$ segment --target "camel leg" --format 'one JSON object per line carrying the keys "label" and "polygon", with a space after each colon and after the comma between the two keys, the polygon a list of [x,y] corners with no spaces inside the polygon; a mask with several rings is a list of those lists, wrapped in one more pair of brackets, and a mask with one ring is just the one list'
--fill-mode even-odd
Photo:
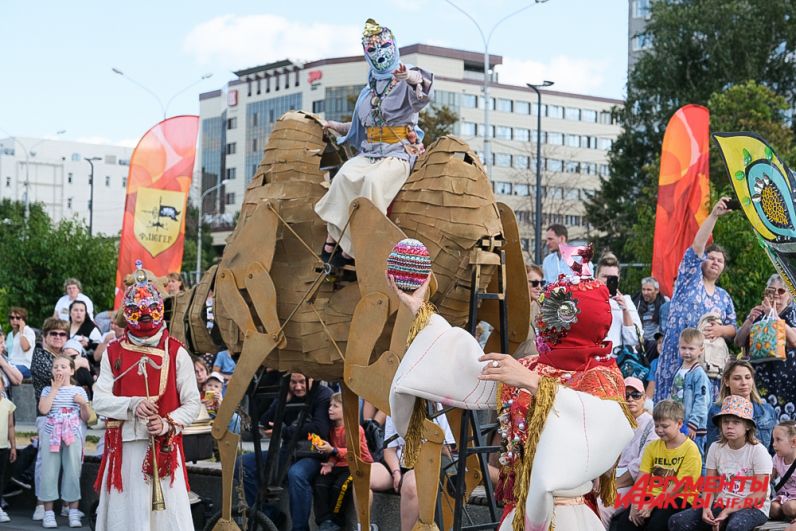
{"label": "camel leg", "polygon": [[422,437],[423,441],[414,470],[416,482],[419,507],[419,519],[412,530],[418,530],[437,529],[434,520],[440,470],[441,452],[444,439],[444,433],[441,427],[426,418],[423,423]]}
{"label": "camel leg", "polygon": [[369,529],[370,517],[369,497],[370,491],[370,463],[365,463],[361,457],[359,430],[359,402],[356,394],[343,384],[342,389],[344,422],[346,434],[348,451],[347,456],[350,471],[353,478],[355,504],[361,529]]}
{"label": "camel leg", "polygon": [[218,443],[222,467],[222,512],[220,521],[214,526],[213,531],[239,531],[238,527],[232,520],[231,512],[232,486],[239,436],[228,431],[228,425],[249,384],[264,360],[277,345],[271,336],[254,332],[246,335],[243,349],[232,377],[229,382],[225,397],[213,422],[212,434]]}

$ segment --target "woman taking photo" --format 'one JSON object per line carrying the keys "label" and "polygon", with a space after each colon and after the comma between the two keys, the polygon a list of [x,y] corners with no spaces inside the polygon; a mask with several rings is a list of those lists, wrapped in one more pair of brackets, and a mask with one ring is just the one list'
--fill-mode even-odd
{"label": "woman taking photo", "polygon": [[773,407],[776,421],[793,419],[796,414],[796,304],[779,274],[773,274],[768,280],[761,304],[752,308],[747,318],[739,329],[736,339],[737,346],[748,348],[751,326],[768,316],[772,309],[784,323],[786,357],[784,361],[778,359],[755,364],[757,388],[763,400]]}

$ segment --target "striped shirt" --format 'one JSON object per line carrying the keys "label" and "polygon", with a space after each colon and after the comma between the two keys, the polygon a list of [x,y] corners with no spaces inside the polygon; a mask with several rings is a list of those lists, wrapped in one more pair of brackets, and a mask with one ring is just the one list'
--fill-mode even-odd
{"label": "striped shirt", "polygon": [[[80,437],[79,426],[80,407],[74,400],[75,396],[80,395],[88,402],[88,398],[86,392],[82,387],[71,385],[59,388],[48,415],[48,421],[44,423],[44,429],[46,433],[52,434],[53,425],[57,420],[71,417],[79,420],[76,423],[76,435]],[[41,397],[43,398],[49,395],[52,389],[51,386],[46,386],[42,391]]]}

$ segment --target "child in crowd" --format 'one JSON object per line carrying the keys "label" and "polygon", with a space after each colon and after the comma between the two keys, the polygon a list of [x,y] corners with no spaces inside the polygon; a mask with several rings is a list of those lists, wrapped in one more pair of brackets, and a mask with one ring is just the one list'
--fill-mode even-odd
{"label": "child in crowd", "polygon": [[673,380],[670,398],[684,405],[685,421],[684,431],[696,444],[702,456],[706,453],[704,446],[707,430],[707,418],[710,396],[710,382],[706,373],[701,364],[701,358],[704,348],[704,337],[701,331],[694,328],[687,328],[682,331],[679,341],[679,351],[682,362]]}
{"label": "child in crowd", "polygon": [[[345,507],[352,491],[352,478],[348,467],[346,441],[343,414],[342,398],[340,393],[335,393],[331,398],[328,413],[332,426],[328,441],[321,441],[317,447],[318,451],[326,455],[327,459],[321,466],[320,475],[316,478],[314,490],[314,509],[317,523],[320,531],[338,531],[344,527]],[[363,428],[359,427],[361,457],[364,462],[372,462]]]}
{"label": "child in crowd", "polygon": [[[206,379],[204,386],[204,391],[202,394],[202,401],[211,419],[215,419],[223,399],[224,387],[224,379],[223,375],[217,372],[212,372]],[[238,414],[234,413],[230,421],[228,428],[232,433],[240,433],[240,418]]]}
{"label": "child in crowd", "polygon": [[725,527],[737,531],[750,531],[767,522],[770,505],[767,488],[763,490],[752,490],[755,484],[767,486],[773,465],[772,460],[766,449],[756,438],[752,402],[740,396],[730,395],[723,400],[720,412],[713,417],[712,421],[720,426],[721,432],[719,440],[711,445],[707,454],[707,477],[721,477],[721,491],[717,494],[705,493],[704,508],[692,509],[674,516],[671,521],[671,529],[686,531],[702,530],[709,531]]}
{"label": "child in crowd", "polygon": [[52,369],[52,385],[43,389],[38,407],[40,414],[47,417],[43,426],[39,448],[42,455],[42,484],[40,490],[40,499],[44,502],[45,510],[42,526],[46,528],[54,528],[58,527],[53,510],[53,502],[59,498],[58,479],[63,467],[60,496],[69,506],[69,527],[83,527],[78,506],[80,498],[80,480],[83,443],[80,421],[87,422],[89,414],[88,398],[84,390],[74,384],[75,363],[71,358],[62,354],[55,357]]}
{"label": "child in crowd", "polygon": [[[653,417],[655,432],[659,439],[649,442],[643,452],[639,473],[659,477],[674,477],[678,480],[689,477],[695,485],[701,475],[702,465],[700,453],[695,443],[682,432],[684,409],[681,403],[670,400],[663,400],[656,405],[653,411]],[[636,504],[616,514],[609,529],[613,531],[635,530],[668,531],[670,519],[685,507],[691,505],[698,494],[695,490],[673,492],[672,489],[679,488],[676,482],[671,482],[665,487],[651,487],[644,503]],[[676,496],[676,503],[666,507],[655,507],[647,503],[664,492],[664,488]],[[681,529],[677,526],[670,529]]]}
{"label": "child in crowd", "polygon": [[193,357],[195,372],[198,388],[201,397],[203,396],[204,386],[207,380],[209,372],[207,364],[203,357]]}
{"label": "child in crowd", "polygon": [[[796,474],[791,473],[789,477],[785,478],[790,468],[796,468],[796,421],[791,420],[781,422],[773,429],[773,447],[776,453],[773,459],[773,468],[772,483],[775,487],[775,494],[770,506],[770,518],[775,519],[796,522]],[[783,484],[782,479],[786,479]]]}
{"label": "child in crowd", "polygon": [[[8,399],[5,395],[3,382],[0,378],[0,493],[5,492],[5,481],[8,465],[16,460],[16,439],[14,419],[15,404]],[[8,514],[0,508],[0,522],[9,522],[10,518]]]}

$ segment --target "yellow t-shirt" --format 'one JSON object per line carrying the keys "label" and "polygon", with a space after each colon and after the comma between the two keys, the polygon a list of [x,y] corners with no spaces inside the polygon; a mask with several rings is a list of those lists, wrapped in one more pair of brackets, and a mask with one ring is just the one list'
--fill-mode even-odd
{"label": "yellow t-shirt", "polygon": [[[695,485],[701,475],[702,467],[702,460],[698,447],[691,439],[686,438],[684,442],[677,447],[672,449],[666,447],[665,442],[659,439],[654,440],[647,444],[644,450],[640,466],[640,472],[649,474],[653,476],[665,477],[674,476],[679,480],[686,477],[691,477]],[[696,490],[689,490],[678,494],[689,503],[693,503],[693,498],[699,494]],[[662,492],[663,488],[652,487],[649,491],[649,495],[656,496]]]}

